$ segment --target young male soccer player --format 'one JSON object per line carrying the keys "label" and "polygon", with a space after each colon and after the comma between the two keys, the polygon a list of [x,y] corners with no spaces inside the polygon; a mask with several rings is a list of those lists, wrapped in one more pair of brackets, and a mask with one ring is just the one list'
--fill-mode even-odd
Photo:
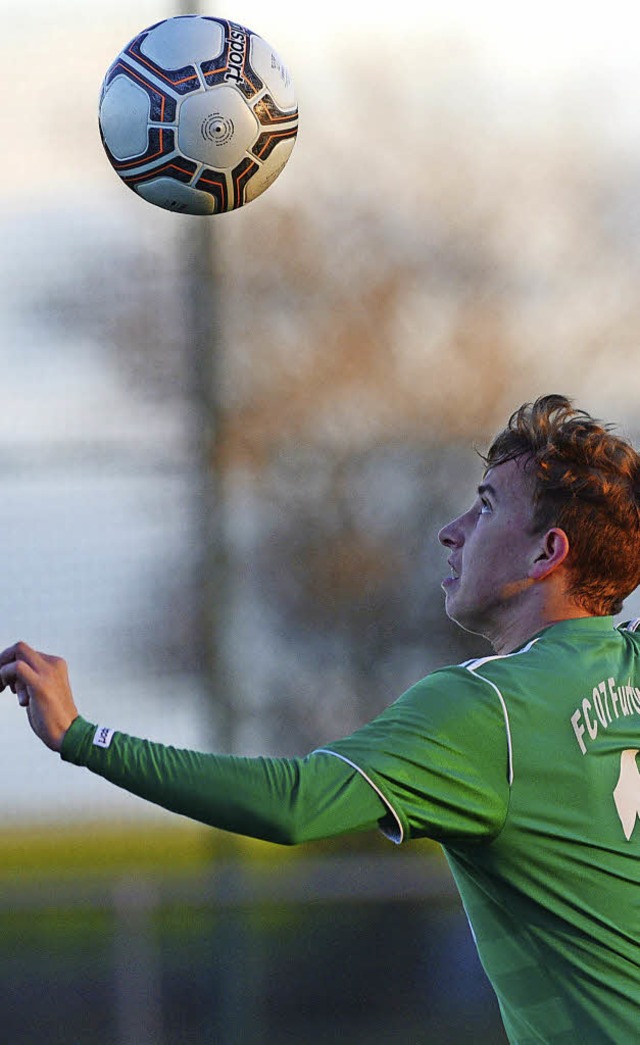
{"label": "young male soccer player", "polygon": [[561,396],[548,396],[519,408],[488,450],[484,475],[471,507],[439,533],[451,571],[443,583],[447,614],[464,628],[489,637],[496,655],[433,672],[353,736],[327,744],[303,759],[251,759],[178,750],[90,724],[77,714],[63,661],[18,643],[0,655],[0,681],[15,690],[36,734],[65,760],[80,765],[147,799],[220,828],[287,844],[379,826],[395,842],[427,835],[442,842],[474,931],[480,956],[496,992],[510,1042],[628,1044],[640,1042],[640,630],[640,620],[616,629],[611,618],[640,582],[640,455],[626,442]]}

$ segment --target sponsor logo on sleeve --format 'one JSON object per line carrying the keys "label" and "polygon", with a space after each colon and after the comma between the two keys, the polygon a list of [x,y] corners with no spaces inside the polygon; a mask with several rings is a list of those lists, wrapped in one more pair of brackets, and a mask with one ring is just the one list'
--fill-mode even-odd
{"label": "sponsor logo on sleeve", "polygon": [[94,735],[93,741],[93,745],[105,749],[109,747],[114,734],[114,730],[107,727],[98,726]]}

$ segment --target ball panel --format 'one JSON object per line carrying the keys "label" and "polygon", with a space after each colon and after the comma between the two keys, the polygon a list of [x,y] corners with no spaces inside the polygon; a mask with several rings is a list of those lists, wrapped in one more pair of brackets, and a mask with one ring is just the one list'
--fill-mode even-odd
{"label": "ball panel", "polygon": [[268,156],[245,187],[243,202],[248,203],[260,195],[274,182],[281,172],[288,160],[295,144],[295,135],[285,140],[281,140],[275,143]]}
{"label": "ball panel", "polygon": [[247,157],[232,171],[233,199],[232,203],[229,209],[234,209],[243,205],[247,200],[246,194],[248,185],[260,174],[260,166],[254,161]]}
{"label": "ball panel", "polygon": [[144,153],[148,146],[147,124],[150,117],[150,99],[144,88],[125,75],[118,75],[106,86],[100,106],[99,121],[105,144],[112,156],[121,161]]}
{"label": "ball panel", "polygon": [[122,172],[121,176],[130,188],[135,188],[142,183],[150,181],[163,175],[186,184],[191,181],[198,168],[197,164],[192,162],[176,153],[158,163],[158,162],[143,165],[137,164],[134,169]]}
{"label": "ball panel", "polygon": [[178,140],[180,149],[185,155],[218,169],[232,169],[239,163],[258,136],[259,130],[258,122],[241,95],[233,86],[219,85],[207,91],[192,95],[182,102],[179,117]]}
{"label": "ball panel", "polygon": [[135,191],[150,203],[168,210],[199,215],[209,215],[214,213],[215,204],[214,199],[209,193],[201,191],[191,186],[182,184],[171,177],[159,177],[154,180],[136,185]]}
{"label": "ball panel", "polygon": [[224,42],[223,26],[215,19],[187,15],[165,20],[149,31],[140,44],[140,52],[155,65],[165,70],[178,71],[192,65],[216,58],[222,53]]}
{"label": "ball panel", "polygon": [[273,124],[286,122],[293,125],[294,130],[297,130],[298,109],[295,107],[290,111],[280,109],[269,94],[266,94],[256,102],[253,107],[253,111],[260,124],[264,127]]}
{"label": "ball panel", "polygon": [[[132,40],[123,53],[126,58],[140,67],[145,76],[169,87],[178,97],[200,89],[201,85],[200,78],[194,65],[190,63],[177,68],[166,68],[155,62],[143,52],[143,48],[150,31],[145,31]],[[159,23],[160,27],[166,23]]]}
{"label": "ball panel", "polygon": [[217,213],[233,209],[233,200],[230,201],[227,178],[225,173],[208,169],[205,169],[201,174],[196,183],[196,187],[210,194],[213,200],[213,213]]}
{"label": "ball panel", "polygon": [[[297,127],[285,127],[268,131],[261,134],[252,150],[253,155],[264,162],[269,158],[277,145],[281,142],[291,140],[292,146],[297,133]],[[286,158],[290,155],[291,150],[290,148]]]}
{"label": "ball panel", "polygon": [[250,45],[250,62],[252,67],[264,83],[274,99],[277,106],[282,110],[293,111],[296,107],[296,101],[293,83],[290,73],[282,60],[266,41],[258,36],[252,35]]}
{"label": "ball panel", "polygon": [[[147,148],[143,154],[130,158],[118,159],[110,153],[103,136],[103,143],[111,164],[120,176],[127,181],[136,176],[145,176],[151,165],[154,170],[157,168],[158,162],[175,153],[175,140],[174,131],[170,129],[149,127],[147,138]],[[190,165],[191,174],[195,171],[197,165],[184,158],[180,158],[183,167]]]}

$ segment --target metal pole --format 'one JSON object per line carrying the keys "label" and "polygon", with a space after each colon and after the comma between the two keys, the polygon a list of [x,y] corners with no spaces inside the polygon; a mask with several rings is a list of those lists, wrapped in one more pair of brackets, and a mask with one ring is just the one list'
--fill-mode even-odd
{"label": "metal pole", "polygon": [[184,275],[186,290],[188,348],[187,359],[191,373],[192,451],[198,486],[196,494],[197,532],[198,548],[195,579],[199,626],[196,641],[211,713],[212,733],[211,742],[219,750],[232,752],[236,741],[236,713],[231,684],[227,676],[224,635],[225,621],[229,606],[229,563],[225,528],[224,491],[218,446],[221,430],[222,404],[220,400],[218,375],[221,347],[217,323],[215,269],[211,228],[207,218],[194,218],[187,224],[184,249]]}
{"label": "metal pole", "polygon": [[[216,378],[220,344],[216,335],[215,268],[208,219],[202,218],[190,225],[186,255],[186,275],[189,289],[191,361],[193,380],[195,451],[201,483],[199,495],[201,561],[197,579],[205,678],[211,708],[215,747],[226,752],[232,752],[237,739],[236,714],[233,691],[226,669],[223,616],[228,610],[229,570],[225,530],[223,482],[218,463],[217,442],[219,438],[221,409]],[[245,910],[218,911],[216,940],[226,960],[219,971],[221,1008],[217,1015],[219,1045],[231,1045],[249,1039],[256,1045],[261,1042],[260,1021],[256,1018],[260,979],[252,961],[252,941]],[[234,845],[230,838],[227,847]]]}
{"label": "metal pole", "polygon": [[153,916],[158,902],[155,890],[148,882],[129,879],[116,881],[113,893],[113,904],[115,920],[114,957],[116,1039],[119,1045],[163,1045],[161,974],[158,949],[153,933]]}
{"label": "metal pole", "polygon": [[[230,600],[230,568],[225,527],[224,488],[219,449],[223,412],[220,396],[219,366],[222,347],[216,298],[215,217],[191,219],[186,226],[184,268],[187,291],[189,354],[192,377],[194,452],[201,484],[199,494],[201,560],[197,576],[201,629],[200,642],[214,731],[213,743],[220,750],[233,753],[237,740],[237,704],[227,670],[224,635]],[[227,958],[219,972],[221,1009],[217,1014],[219,1045],[230,1045],[250,1039],[257,1045],[261,1042],[260,1001],[258,997],[262,980],[258,962],[252,963],[252,938],[245,911],[222,910],[218,912],[217,943]],[[198,0],[180,0],[181,14],[199,14],[203,8]]]}
{"label": "metal pole", "polygon": [[[192,429],[192,454],[198,478],[196,499],[198,555],[195,580],[198,607],[199,633],[196,637],[211,714],[211,742],[220,750],[232,752],[237,739],[236,707],[226,669],[223,621],[229,605],[229,565],[225,528],[224,493],[218,448],[221,430],[222,404],[220,397],[219,365],[222,348],[218,321],[214,229],[215,216],[186,219],[183,243],[183,269],[185,285],[187,356],[191,382]],[[199,14],[203,5],[199,0],[178,0],[179,14]]]}

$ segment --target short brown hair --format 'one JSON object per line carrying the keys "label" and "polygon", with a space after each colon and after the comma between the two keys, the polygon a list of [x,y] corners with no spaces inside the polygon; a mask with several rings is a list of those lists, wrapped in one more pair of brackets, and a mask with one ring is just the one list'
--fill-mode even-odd
{"label": "short brown hair", "polygon": [[527,458],[525,466],[533,480],[534,533],[557,525],[567,534],[570,547],[568,562],[571,580],[568,593],[581,608],[596,616],[619,613],[625,598],[640,584],[640,455],[628,441],[611,433],[612,427],[573,407],[571,399],[553,393],[524,404],[512,414],[507,425],[494,439],[486,455],[481,455],[488,469],[512,459]]}

